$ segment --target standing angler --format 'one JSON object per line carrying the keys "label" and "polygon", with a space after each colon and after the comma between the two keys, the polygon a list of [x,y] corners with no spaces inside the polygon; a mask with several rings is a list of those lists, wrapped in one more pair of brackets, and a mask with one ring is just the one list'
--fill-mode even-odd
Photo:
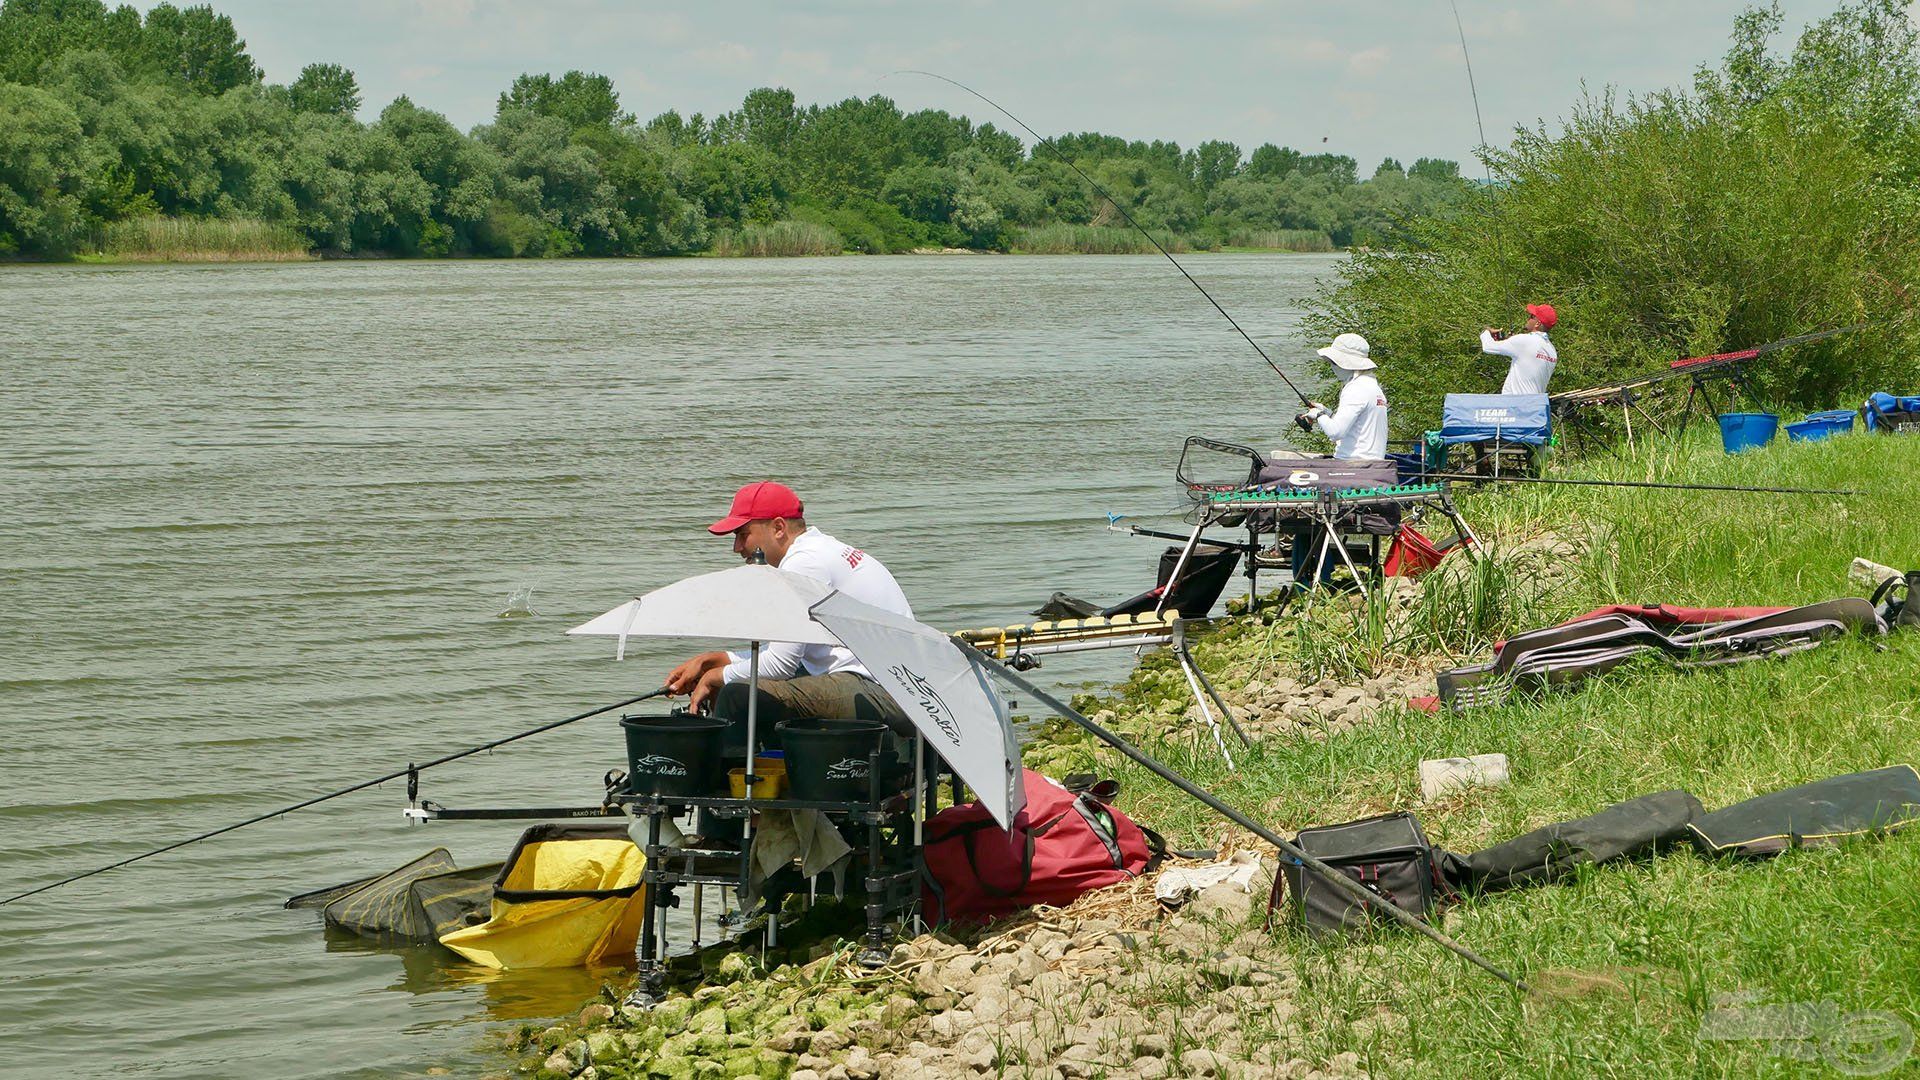
{"label": "standing angler", "polygon": [[1547,335],[1557,321],[1556,311],[1550,304],[1532,304],[1525,307],[1528,317],[1522,332],[1510,335],[1490,327],[1482,330],[1481,343],[1483,353],[1510,357],[1511,363],[1501,391],[1505,395],[1546,394],[1557,360],[1557,351]]}
{"label": "standing angler", "polygon": [[1337,335],[1329,347],[1317,352],[1343,374],[1344,381],[1339,394],[1337,408],[1332,410],[1317,402],[1295,419],[1304,431],[1317,429],[1334,442],[1333,458],[1337,460],[1386,460],[1388,433],[1388,407],[1382,387],[1372,373],[1378,366],[1370,357],[1370,346],[1365,338],[1355,332]]}

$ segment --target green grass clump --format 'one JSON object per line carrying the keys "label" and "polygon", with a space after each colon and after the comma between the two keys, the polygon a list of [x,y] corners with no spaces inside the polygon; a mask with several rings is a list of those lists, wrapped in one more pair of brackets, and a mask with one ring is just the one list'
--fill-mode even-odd
{"label": "green grass clump", "polygon": [[220,219],[144,216],[104,224],[97,233],[96,246],[101,253],[124,261],[288,261],[312,258],[307,241],[294,229],[254,219],[240,218]]}
{"label": "green grass clump", "polygon": [[811,222],[786,220],[765,224],[746,224],[736,231],[720,232],[714,238],[710,253],[717,256],[789,257],[839,255],[844,249],[844,242],[839,232],[830,226]]}
{"label": "green grass clump", "polygon": [[[1140,231],[1130,227],[1063,224],[1052,224],[1022,230],[1013,246],[1015,252],[1030,254],[1151,254],[1157,250]],[[1189,251],[1193,246],[1187,238],[1163,231],[1154,237],[1166,250],[1177,253]]]}
{"label": "green grass clump", "polygon": [[1316,253],[1332,252],[1335,248],[1329,236],[1324,231],[1307,229],[1273,229],[1261,230],[1239,229],[1227,233],[1225,240],[1226,247]]}
{"label": "green grass clump", "polygon": [[[1299,974],[1298,1014],[1271,1037],[1276,1057],[1323,1061],[1352,1050],[1375,1076],[1799,1076],[1810,1068],[1764,1041],[1701,1039],[1701,1022],[1733,994],[1753,1004],[1833,1003],[1843,1015],[1879,1011],[1920,1029],[1920,936],[1912,933],[1920,882],[1920,828],[1897,835],[1750,863],[1706,861],[1689,852],[1583,870],[1567,882],[1478,898],[1449,912],[1444,929],[1537,988],[1523,996],[1419,939],[1387,930],[1323,945],[1281,928],[1274,942]],[[1648,661],[1540,699],[1435,716],[1393,706],[1359,728],[1327,737],[1274,735],[1237,755],[1238,770],[1227,771],[1199,724],[1169,720],[1169,703],[1186,706],[1178,673],[1151,659],[1108,706],[1146,751],[1282,832],[1398,809],[1415,809],[1434,844],[1463,853],[1648,792],[1684,787],[1712,809],[1800,782],[1920,759],[1920,637],[1909,632],[1880,639],[1847,638],[1801,654],[1682,674]],[[1855,435],[1724,456],[1711,432],[1685,443],[1575,466],[1557,475],[1729,484],[1862,489],[1863,496],[1797,496],[1520,486],[1456,492],[1469,521],[1499,544],[1552,531],[1573,547],[1537,582],[1465,578],[1454,608],[1434,607],[1431,627],[1400,643],[1369,640],[1364,612],[1350,626],[1356,671],[1415,657],[1394,651],[1458,645],[1484,657],[1487,640],[1611,603],[1796,605],[1864,592],[1845,575],[1855,555],[1901,568],[1920,565],[1920,519],[1905,511],[1907,479],[1920,471],[1920,438]],[[1091,768],[1122,779],[1127,810],[1184,845],[1219,835],[1220,819],[1146,771],[1083,741],[1055,767]],[[1239,622],[1201,643],[1201,663],[1220,672],[1261,650],[1280,668],[1309,660],[1291,616],[1269,627]],[[1415,766],[1422,759],[1490,752],[1510,757],[1513,782],[1421,804]],[[1315,619],[1329,618],[1338,602],[1321,600]],[[1493,594],[1518,592],[1525,602],[1497,603]]]}

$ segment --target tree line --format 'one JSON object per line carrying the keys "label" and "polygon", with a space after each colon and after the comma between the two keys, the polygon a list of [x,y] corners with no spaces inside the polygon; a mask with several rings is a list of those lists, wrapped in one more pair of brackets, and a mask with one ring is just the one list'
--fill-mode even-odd
{"label": "tree line", "polygon": [[[265,222],[313,251],[417,256],[667,255],[766,248],[773,236],[800,236],[803,249],[891,252],[945,246],[1009,251],[1052,227],[1118,235],[1122,215],[1060,162],[998,127],[938,110],[904,111],[884,96],[802,106],[787,89],[753,89],[737,109],[714,117],[668,111],[643,122],[625,110],[610,78],[589,72],[520,75],[499,97],[493,120],[462,133],[442,115],[400,96],[364,124],[356,75],[338,64],[311,63],[288,85],[267,84],[231,19],[207,6],[106,7],[102,0],[5,0],[0,6],[0,254],[57,259],[98,246],[104,228],[151,219]],[[1089,172],[1134,218],[1172,243],[1190,247],[1402,245],[1414,220],[1451,210],[1471,194],[1451,160],[1384,161],[1363,179],[1352,157],[1264,145],[1249,153],[1218,139],[1191,148],[1085,132],[1056,139],[1059,150]]]}

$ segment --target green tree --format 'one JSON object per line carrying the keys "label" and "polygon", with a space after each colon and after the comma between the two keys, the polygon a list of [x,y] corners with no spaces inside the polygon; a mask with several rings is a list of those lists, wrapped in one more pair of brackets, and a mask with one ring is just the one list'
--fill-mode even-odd
{"label": "green tree", "polygon": [[633,123],[634,118],[619,109],[619,98],[609,77],[573,70],[556,80],[552,76],[524,74],[516,78],[510,89],[499,97],[497,112],[503,113],[512,109],[524,109],[542,116],[560,119],[569,129],[590,128],[609,128]]}
{"label": "green tree", "polygon": [[1219,183],[1237,174],[1241,166],[1241,154],[1239,148],[1233,143],[1218,140],[1210,140],[1200,144],[1191,154],[1191,173],[1202,192],[1209,192]]}
{"label": "green tree", "polygon": [[140,48],[150,66],[169,78],[176,79],[197,94],[216,95],[239,86],[256,84],[262,79],[230,17],[215,13],[209,5],[195,5],[182,9],[163,2],[147,11]]}
{"label": "green tree", "polygon": [[80,196],[86,182],[87,164],[82,155],[83,142],[80,121],[71,108],[46,90],[11,84],[0,84],[0,251],[61,257],[76,248],[88,225]]}
{"label": "green tree", "polygon": [[290,104],[294,111],[345,116],[356,115],[361,105],[360,92],[353,72],[341,65],[330,63],[308,64],[288,88]]}

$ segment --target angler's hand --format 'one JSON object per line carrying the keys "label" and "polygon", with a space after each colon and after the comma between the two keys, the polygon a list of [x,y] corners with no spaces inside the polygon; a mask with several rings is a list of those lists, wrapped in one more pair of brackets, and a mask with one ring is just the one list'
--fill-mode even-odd
{"label": "angler's hand", "polygon": [[730,661],[727,653],[716,651],[700,654],[680,664],[667,675],[664,681],[671,695],[675,696],[690,693],[709,671],[717,671]]}
{"label": "angler's hand", "polygon": [[688,707],[690,712],[701,713],[709,712],[714,699],[724,683],[724,665],[712,668],[701,675],[691,689],[691,699]]}
{"label": "angler's hand", "polygon": [[1311,408],[1295,417],[1295,422],[1305,431],[1314,431],[1315,421],[1323,416],[1328,415],[1329,411],[1325,406],[1318,403],[1311,403]]}

